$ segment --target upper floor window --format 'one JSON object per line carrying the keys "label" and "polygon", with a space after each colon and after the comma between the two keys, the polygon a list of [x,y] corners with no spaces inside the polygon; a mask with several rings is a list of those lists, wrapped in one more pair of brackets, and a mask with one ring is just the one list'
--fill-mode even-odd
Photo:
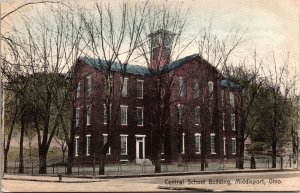
{"label": "upper floor window", "polygon": [[212,81],[210,81],[209,80],[208,85],[209,96],[212,97],[214,89],[214,85]]}
{"label": "upper floor window", "polygon": [[199,83],[199,79],[194,79],[194,98],[199,98],[200,94]]}
{"label": "upper floor window", "polygon": [[231,91],[229,97],[230,95],[230,104],[233,108],[235,106],[235,102],[234,95]]}
{"label": "upper floor window", "polygon": [[139,98],[143,98],[143,85],[144,81],[142,80],[137,80],[137,97]]}
{"label": "upper floor window", "polygon": [[90,135],[86,135],[86,154],[87,156],[90,155],[90,141],[91,135],[89,134]]}
{"label": "upper floor window", "polygon": [[236,154],[236,138],[232,138],[232,153],[233,155]]}
{"label": "upper floor window", "polygon": [[[107,143],[108,139],[108,135],[107,134],[103,134],[103,146]],[[109,146],[107,153],[107,155],[110,155],[111,153],[111,149]]]}
{"label": "upper floor window", "polygon": [[121,139],[121,155],[127,155],[127,139],[128,135],[121,135],[123,134],[120,135]]}
{"label": "upper floor window", "polygon": [[107,76],[105,82],[105,86],[104,86],[106,94],[110,94],[111,90],[112,92],[113,86],[113,78],[112,74],[108,75]]}
{"label": "upper floor window", "polygon": [[86,108],[86,123],[87,125],[91,125],[91,105],[88,105]]}
{"label": "upper floor window", "polygon": [[79,126],[80,118],[80,107],[76,108],[75,122],[75,125],[76,127]]}
{"label": "upper floor window", "polygon": [[77,88],[76,97],[79,98],[80,96],[81,88],[81,84],[79,81],[77,84]]}
{"label": "upper floor window", "polygon": [[79,136],[76,136],[75,139],[75,156],[78,156],[79,154],[78,155],[79,151]]}
{"label": "upper floor window", "polygon": [[197,133],[195,135],[195,150],[196,154],[200,154],[201,152],[201,134]]}
{"label": "upper floor window", "polygon": [[89,97],[92,93],[92,77],[93,76],[89,75],[86,77],[87,81],[87,89],[88,95]]}
{"label": "upper floor window", "polygon": [[200,123],[200,108],[201,107],[197,106],[195,108],[194,121],[195,119],[195,125],[199,125]]}
{"label": "upper floor window", "polygon": [[225,113],[222,113],[222,127],[224,131],[225,129]]}
{"label": "upper floor window", "polygon": [[182,124],[183,122],[183,116],[184,112],[183,105],[178,104],[177,106],[178,110],[178,124]]}
{"label": "upper floor window", "polygon": [[110,116],[109,117],[111,121],[111,114],[112,108],[112,104],[110,104],[110,108],[111,109],[107,109],[106,104],[103,104],[103,109],[104,109],[103,113],[104,113],[103,119],[103,123],[106,124],[107,124],[108,118],[108,110],[109,110],[109,114]]}
{"label": "upper floor window", "polygon": [[224,90],[221,90],[221,105],[224,106]]}
{"label": "upper floor window", "polygon": [[128,106],[122,105],[120,106],[121,110],[121,125],[127,125],[127,114]]}
{"label": "upper floor window", "polygon": [[185,88],[184,81],[183,77],[179,77],[179,96],[182,97],[184,96]]}
{"label": "upper floor window", "polygon": [[236,129],[235,118],[235,114],[233,114],[235,113],[231,114],[231,126],[232,130],[235,130]]}
{"label": "upper floor window", "polygon": [[139,126],[143,126],[143,107],[137,107],[137,125]]}
{"label": "upper floor window", "polygon": [[211,149],[210,147],[211,151],[211,154],[216,154],[215,149],[215,133],[211,133],[210,136],[210,140],[211,138],[210,142],[212,143],[210,145]]}
{"label": "upper floor window", "polygon": [[121,92],[123,97],[127,97],[128,93],[128,78],[121,78]]}

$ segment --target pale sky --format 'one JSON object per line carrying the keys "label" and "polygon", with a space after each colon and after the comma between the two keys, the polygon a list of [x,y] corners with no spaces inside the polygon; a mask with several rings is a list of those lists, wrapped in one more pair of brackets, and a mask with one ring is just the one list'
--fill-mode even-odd
{"label": "pale sky", "polygon": [[[245,50],[250,50],[256,47],[257,51],[262,55],[269,50],[273,49],[278,53],[289,50],[291,54],[291,63],[297,71],[296,72],[300,75],[299,59],[300,40],[299,42],[300,30],[299,24],[300,22],[300,13],[299,15],[300,4],[300,0],[183,0],[179,1],[175,0],[153,0],[157,2],[172,6],[176,5],[190,10],[190,15],[188,24],[186,28],[186,37],[196,34],[201,26],[202,26],[205,19],[213,18],[214,31],[218,33],[220,37],[226,36],[232,28],[239,28],[243,30],[247,30],[246,37],[250,39],[247,45],[242,48]],[[11,16],[2,21],[2,33],[6,31],[5,26],[8,24],[18,22],[18,15],[26,13],[28,16],[32,10],[43,9],[41,6],[29,6],[15,13]],[[28,1],[19,0],[17,1],[8,1],[2,2],[1,11],[1,16],[21,4]],[[75,2],[91,7],[96,0],[83,1],[78,0]],[[196,47],[192,47],[186,51],[185,55],[190,54],[197,53]],[[111,6],[116,6],[123,1],[115,0],[109,0]],[[247,51],[240,53],[236,60],[238,60],[248,54]]]}

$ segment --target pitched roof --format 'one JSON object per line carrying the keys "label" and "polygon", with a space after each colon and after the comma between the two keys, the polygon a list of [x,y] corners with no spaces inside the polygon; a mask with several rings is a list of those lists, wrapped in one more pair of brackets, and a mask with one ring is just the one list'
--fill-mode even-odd
{"label": "pitched roof", "polygon": [[220,85],[223,87],[232,88],[236,89],[240,88],[240,86],[232,81],[228,79],[224,79],[220,81]]}
{"label": "pitched roof", "polygon": [[[179,67],[192,59],[197,56],[199,55],[197,54],[192,54],[194,55],[187,56],[178,60],[175,61],[161,68],[161,70],[163,73],[171,71]],[[99,59],[97,59],[89,57],[80,57],[79,59],[92,66],[98,69],[107,69],[108,67],[107,61]],[[150,75],[150,72],[148,68],[143,66],[137,65],[127,64],[126,71],[126,73],[134,74],[139,75]],[[124,67],[122,64],[115,62],[113,62],[111,66],[111,70],[117,72],[122,72],[124,71]]]}

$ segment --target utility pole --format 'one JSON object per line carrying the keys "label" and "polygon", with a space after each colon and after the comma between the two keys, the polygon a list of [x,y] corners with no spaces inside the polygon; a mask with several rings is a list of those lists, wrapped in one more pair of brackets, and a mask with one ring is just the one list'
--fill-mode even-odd
{"label": "utility pole", "polygon": [[[2,46],[2,42],[0,37],[0,116],[0,128],[1,132],[0,141],[0,177],[0,182],[2,185],[2,180],[4,173],[4,126],[3,121],[4,115],[3,103],[4,105],[3,98],[3,85],[2,64],[2,52],[1,54]],[[0,34],[2,34],[1,31],[1,20],[3,19],[0,19]],[[0,3],[0,17],[1,15],[1,1]]]}

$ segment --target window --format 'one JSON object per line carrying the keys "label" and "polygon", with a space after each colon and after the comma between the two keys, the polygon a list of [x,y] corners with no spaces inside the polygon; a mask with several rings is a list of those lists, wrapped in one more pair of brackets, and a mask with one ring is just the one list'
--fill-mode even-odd
{"label": "window", "polygon": [[137,98],[143,98],[143,80],[137,80]]}
{"label": "window", "polygon": [[121,92],[123,97],[127,97],[128,93],[128,78],[123,78],[125,79],[121,78],[121,88],[122,88]]}
{"label": "window", "polygon": [[195,125],[199,125],[200,123],[200,107],[198,106],[195,107],[195,112],[194,117],[195,115],[194,119],[195,121]]}
{"label": "window", "polygon": [[214,85],[212,81],[210,81],[209,80],[208,85],[209,96],[212,97],[214,89]]}
{"label": "window", "polygon": [[[103,113],[104,111],[103,123],[106,124],[107,124],[108,118],[108,109],[106,108],[106,104],[103,104],[103,109],[104,109]],[[111,121],[111,116],[112,106],[110,103],[110,110],[109,111],[110,115],[110,119]]]}
{"label": "window", "polygon": [[92,79],[91,75],[90,75],[86,77],[87,81],[87,86],[88,84],[87,88],[88,96],[90,96],[92,92]]}
{"label": "window", "polygon": [[[103,134],[103,146],[107,143],[108,139],[108,135],[107,134]],[[111,153],[111,149],[109,146],[107,153],[107,155],[110,155]]]}
{"label": "window", "polygon": [[223,137],[223,150],[225,156],[226,154],[226,137]]}
{"label": "window", "polygon": [[211,105],[208,109],[210,118],[210,123],[212,126],[213,120],[213,111]]}
{"label": "window", "polygon": [[235,102],[234,95],[231,91],[230,94],[230,104],[233,108],[235,106]]}
{"label": "window", "polygon": [[221,90],[221,105],[224,106],[224,90]]}
{"label": "window", "polygon": [[178,108],[178,124],[182,124],[183,122],[183,112],[184,114],[183,110],[184,112],[183,105],[178,104],[177,106]]}
{"label": "window", "polygon": [[143,107],[137,107],[137,125],[139,126],[143,126]]}
{"label": "window", "polygon": [[127,112],[128,106],[122,105],[120,106],[121,110],[121,125],[127,125]]}
{"label": "window", "polygon": [[184,96],[185,89],[184,86],[184,81],[183,77],[179,77],[179,96],[182,97]]}
{"label": "window", "polygon": [[222,113],[222,127],[224,131],[225,129],[225,113]]}
{"label": "window", "polygon": [[163,135],[161,145],[161,154],[164,154],[165,152],[165,137],[163,133]]}
{"label": "window", "polygon": [[76,136],[75,139],[75,156],[78,156],[79,148],[79,136]]}
{"label": "window", "polygon": [[211,154],[216,154],[215,149],[215,133],[211,133],[210,135],[211,139],[210,142],[211,140]]}
{"label": "window", "polygon": [[79,98],[80,96],[81,89],[80,86],[81,85],[79,81],[77,84],[77,90],[76,97]]}
{"label": "window", "polygon": [[231,114],[231,127],[234,132],[236,128],[235,123],[235,114],[233,114],[235,113]]}
{"label": "window", "polygon": [[89,105],[85,108],[87,108],[86,117],[86,123],[87,125],[91,125],[91,105]]}
{"label": "window", "polygon": [[199,98],[200,94],[199,83],[199,79],[194,79],[194,98]]}
{"label": "window", "polygon": [[196,154],[200,154],[201,152],[201,134],[197,133],[195,135],[195,150]]}
{"label": "window", "polygon": [[91,135],[86,135],[86,154],[87,156],[90,155],[90,139]]}
{"label": "window", "polygon": [[231,138],[232,140],[232,153],[233,155],[236,154],[236,138]]}
{"label": "window", "polygon": [[185,154],[185,133],[182,133],[182,152],[180,153]]}
{"label": "window", "polygon": [[76,113],[75,118],[76,120],[75,125],[76,127],[79,126],[80,118],[80,107],[76,108]]}
{"label": "window", "polygon": [[105,83],[105,88],[106,94],[109,94],[111,92],[109,91],[113,89],[113,78],[112,74],[108,75],[107,75]]}
{"label": "window", "polygon": [[121,155],[127,155],[127,139],[128,135],[120,135],[121,137]]}

